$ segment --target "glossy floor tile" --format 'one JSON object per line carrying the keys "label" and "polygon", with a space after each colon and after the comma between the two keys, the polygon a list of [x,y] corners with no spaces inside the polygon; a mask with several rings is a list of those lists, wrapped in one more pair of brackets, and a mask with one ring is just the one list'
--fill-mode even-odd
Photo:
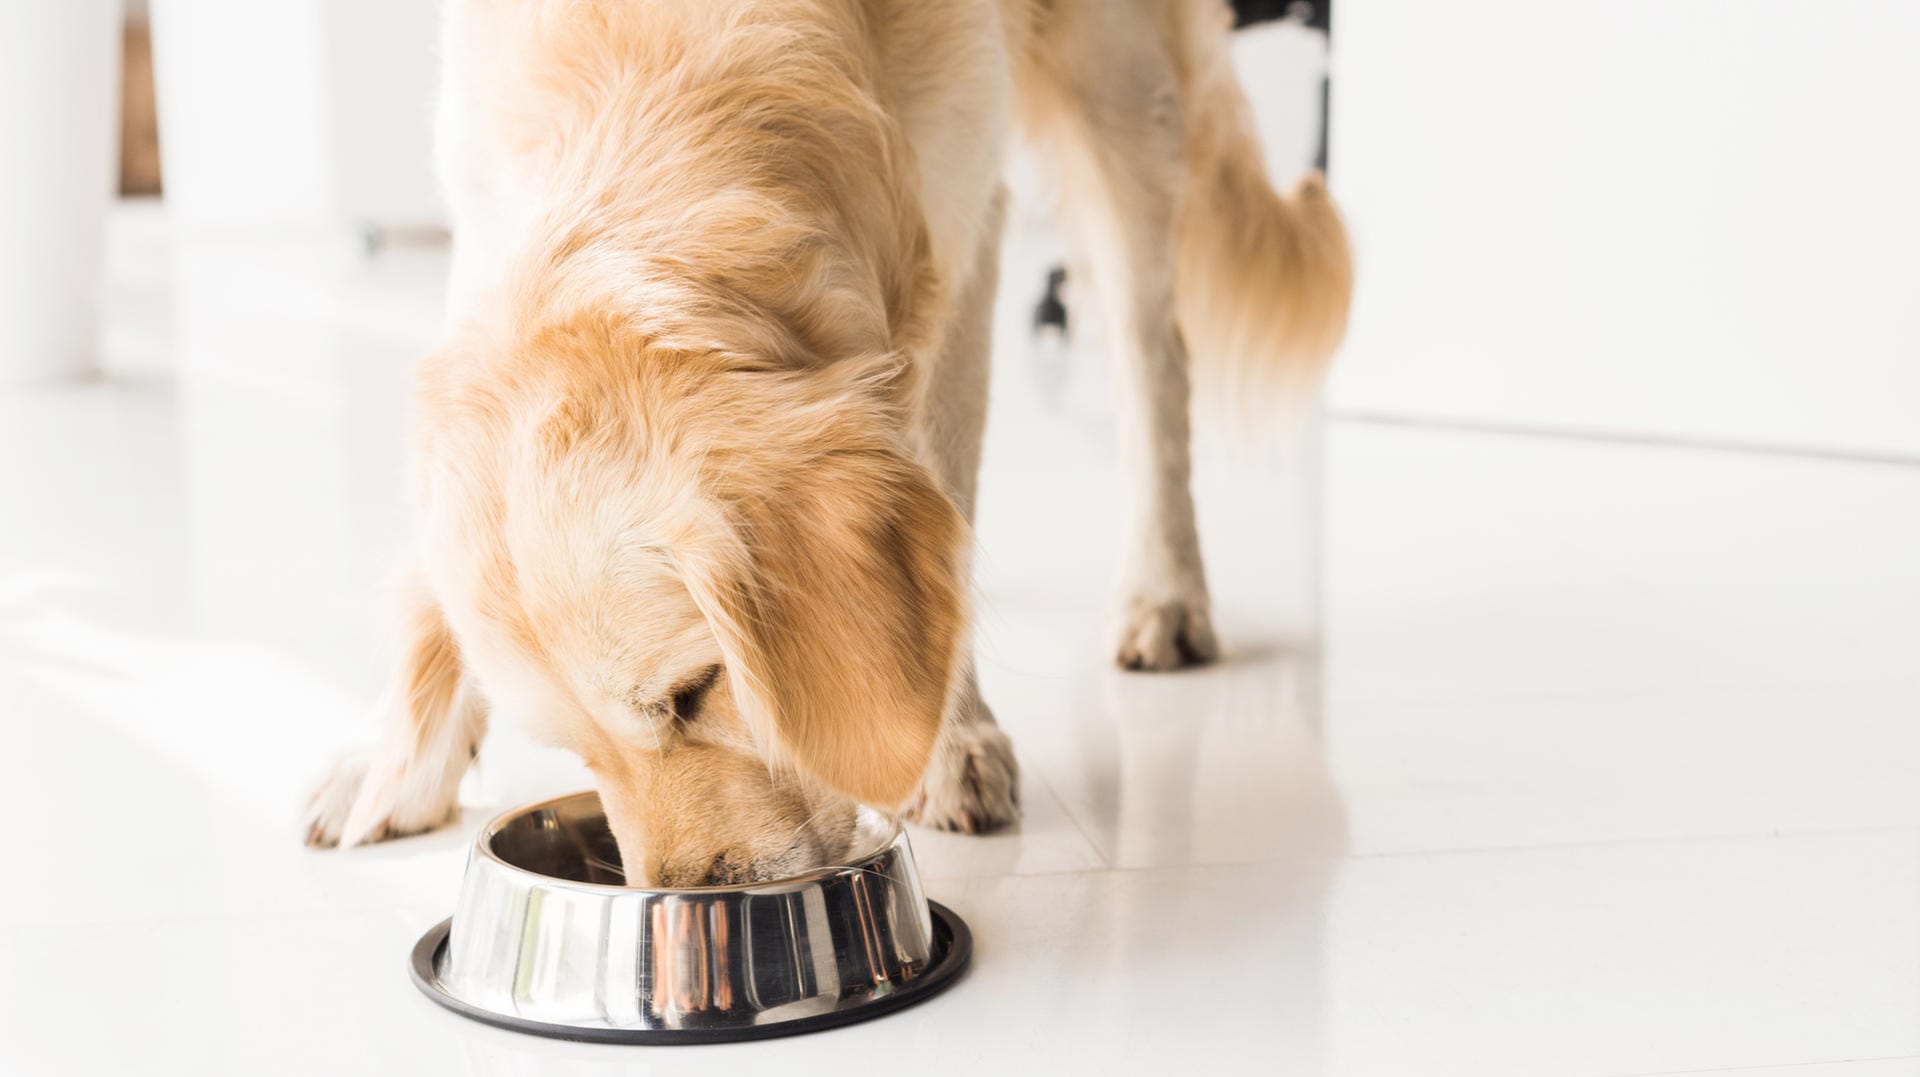
{"label": "glossy floor tile", "polygon": [[493,809],[583,784],[578,763],[498,732],[464,790],[467,814],[449,831],[349,853],[311,853],[297,842],[298,800],[333,751],[365,737],[381,652],[381,583],[406,526],[402,459],[408,362],[434,339],[441,255],[166,243],[148,233],[114,295],[119,374],[87,385],[0,395],[0,804],[8,824],[0,878],[0,1073],[845,1073],[852,1063],[920,1072],[1572,1075],[1920,1073],[1920,544],[1920,468],[1382,426],[1335,417],[1253,445],[1206,436],[1196,486],[1226,659],[1216,668],[1159,677],[1110,669],[1104,623],[1122,519],[1103,369],[1090,348],[1037,350],[1022,327],[1048,248],[1029,236],[1010,254],[978,534],[978,663],[985,693],[1022,753],[1027,817],[1017,831],[981,838],[915,833],[928,890],[973,924],[977,965],[950,995],[875,1023],[792,1040],[720,1048],[622,1049],[541,1041],[464,1022],[417,997],[402,969],[412,939],[451,910],[468,836]]}

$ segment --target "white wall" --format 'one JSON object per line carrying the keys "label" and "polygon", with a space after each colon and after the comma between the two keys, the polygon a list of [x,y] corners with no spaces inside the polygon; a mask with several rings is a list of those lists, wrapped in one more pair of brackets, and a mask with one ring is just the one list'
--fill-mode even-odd
{"label": "white wall", "polygon": [[151,14],[165,197],[170,215],[185,228],[241,231],[314,229],[336,224],[323,92],[320,7],[308,0],[259,3],[248,0],[151,0]]}
{"label": "white wall", "polygon": [[267,235],[370,227],[429,227],[444,223],[431,168],[431,109],[436,63],[437,4],[430,0],[151,0],[166,198],[170,212],[183,229]]}
{"label": "white wall", "polygon": [[1341,0],[1335,17],[1332,174],[1358,243],[1359,282],[1352,335],[1329,391],[1336,410],[1885,453],[1920,454],[1920,63],[1920,4],[1889,0],[1810,4],[1768,0],[1618,0],[1605,4],[1511,0]]}
{"label": "white wall", "polygon": [[445,217],[432,167],[432,114],[438,79],[439,4],[433,0],[325,0],[326,70],[336,194],[341,214],[358,223],[406,228],[444,226]]}

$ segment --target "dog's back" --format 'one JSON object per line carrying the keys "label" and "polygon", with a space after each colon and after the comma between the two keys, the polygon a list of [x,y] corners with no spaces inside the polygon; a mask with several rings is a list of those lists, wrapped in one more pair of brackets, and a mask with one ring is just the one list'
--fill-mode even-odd
{"label": "dog's back", "polygon": [[454,210],[458,260],[483,263],[459,304],[470,310],[497,309],[499,299],[566,310],[597,304],[669,342],[691,333],[687,346],[751,352],[758,363],[803,365],[888,351],[923,330],[930,284],[926,235],[910,152],[884,98],[871,27],[859,4],[837,0],[772,0],[723,4],[548,1],[452,4],[442,122],[442,166]]}

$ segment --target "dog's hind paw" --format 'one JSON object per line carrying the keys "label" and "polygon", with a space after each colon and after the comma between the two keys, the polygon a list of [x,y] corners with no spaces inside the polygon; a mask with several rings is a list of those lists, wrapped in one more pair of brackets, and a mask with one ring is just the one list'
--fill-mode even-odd
{"label": "dog's hind paw", "polygon": [[908,820],[931,828],[968,833],[984,833],[1015,823],[1019,817],[1019,768],[1009,738],[989,719],[953,723],[942,733],[920,787],[902,813]]}
{"label": "dog's hind paw", "polygon": [[306,845],[317,847],[350,846],[378,842],[432,830],[447,823],[457,816],[457,800],[441,795],[423,796],[398,774],[376,773],[366,752],[342,754],[309,797],[302,822]]}
{"label": "dog's hind paw", "polygon": [[1183,600],[1156,602],[1137,600],[1128,603],[1122,615],[1115,662],[1123,669],[1138,671],[1164,671],[1211,662],[1218,656],[1219,647],[1203,596],[1199,601]]}

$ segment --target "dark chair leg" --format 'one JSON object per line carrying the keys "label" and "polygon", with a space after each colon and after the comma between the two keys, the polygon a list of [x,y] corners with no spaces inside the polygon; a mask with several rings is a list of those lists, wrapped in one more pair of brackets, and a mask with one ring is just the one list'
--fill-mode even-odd
{"label": "dark chair leg", "polygon": [[[1236,28],[1279,19],[1294,19],[1331,37],[1331,0],[1232,0]],[[1059,295],[1066,275],[1065,267],[1055,266],[1048,271],[1044,291],[1034,310],[1032,328],[1035,334],[1054,328],[1064,337],[1068,329],[1068,312]],[[1315,168],[1324,175],[1328,168],[1328,113],[1330,101],[1330,80],[1323,78],[1320,90],[1320,126],[1314,163]]]}
{"label": "dark chair leg", "polygon": [[1068,312],[1059,294],[1066,276],[1065,267],[1055,266],[1048,271],[1044,293],[1034,310],[1031,327],[1036,334],[1049,328],[1056,329],[1064,336],[1068,323]]}

